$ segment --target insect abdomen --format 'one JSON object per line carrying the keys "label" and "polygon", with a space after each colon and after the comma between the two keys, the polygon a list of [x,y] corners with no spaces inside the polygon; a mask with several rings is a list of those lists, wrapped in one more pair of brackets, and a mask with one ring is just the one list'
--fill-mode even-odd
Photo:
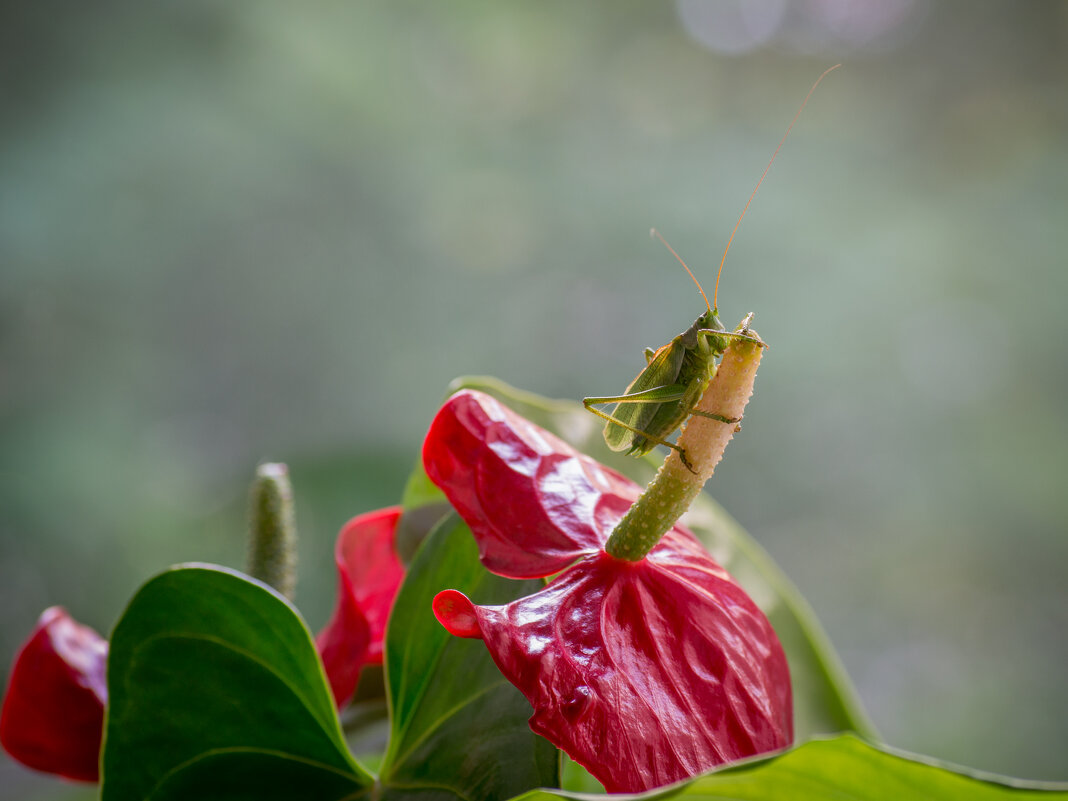
{"label": "insect abdomen", "polygon": [[[686,387],[685,393],[680,400],[660,404],[649,422],[644,428],[651,436],[665,440],[684,423],[689,416],[692,409],[703,395],[709,383],[710,378],[706,370],[703,379],[699,377],[691,380],[688,384],[679,379]],[[635,456],[643,455],[654,448],[657,442],[644,436],[636,436],[628,453]]]}

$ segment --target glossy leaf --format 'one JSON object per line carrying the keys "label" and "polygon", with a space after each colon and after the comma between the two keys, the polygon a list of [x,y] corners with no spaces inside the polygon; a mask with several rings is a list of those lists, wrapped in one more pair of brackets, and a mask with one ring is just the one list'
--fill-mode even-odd
{"label": "glossy leaf", "polygon": [[380,774],[386,798],[418,797],[422,799],[501,799],[533,787],[558,784],[557,750],[532,733],[526,723],[531,710],[521,694],[504,679],[482,644],[456,639],[439,626],[431,612],[431,600],[444,586],[456,586],[483,603],[505,603],[541,588],[541,581],[512,581],[493,575],[481,567],[470,530],[453,514],[430,534],[417,553],[395,603],[387,631],[386,671],[392,721],[390,744]]}
{"label": "glossy leaf", "polygon": [[20,650],[12,668],[0,715],[0,743],[11,756],[31,768],[77,780],[93,782],[98,780],[102,731],[107,694],[105,675],[108,644],[96,631],[75,621],[61,607],[51,607],[42,614],[32,634]]}
{"label": "glossy leaf", "polygon": [[344,706],[354,695],[362,668],[371,664],[381,664],[385,631],[390,608],[404,575],[404,569],[394,551],[394,533],[401,514],[401,507],[390,507],[357,516],[346,523],[339,534],[335,548],[335,561],[338,572],[338,601],[332,618],[316,638],[316,644],[325,667],[337,706]]}
{"label": "glossy leaf", "polygon": [[[769,618],[786,653],[793,683],[795,736],[799,740],[850,729],[873,739],[875,731],[837,654],[807,602],[760,545],[710,497],[706,489],[682,521],[703,542],[716,561],[732,575]],[[656,453],[645,459],[636,459],[608,451],[601,435],[602,423],[575,401],[545,399],[491,378],[477,377],[454,380],[449,391],[470,387],[493,395],[515,411],[643,486],[655,472]],[[433,503],[437,497],[425,492],[416,496],[410,506],[406,498],[405,516],[419,503]],[[425,477],[418,482],[410,481],[424,487]]]}
{"label": "glossy leaf", "polygon": [[483,638],[499,668],[524,693],[535,709],[529,725],[586,767],[612,792],[636,791],[669,784],[722,763],[782,748],[792,743],[790,684],[784,655],[765,616],[688,531],[676,526],[639,562],[614,559],[601,549],[641,489],[481,392],[465,390],[449,398],[432,423],[423,447],[425,469],[473,529],[484,565],[503,575],[543,574],[563,559],[572,564],[542,591],[504,606],[478,606],[454,589],[435,598],[435,614],[454,635]]}
{"label": "glossy leaf", "polygon": [[[639,795],[616,796],[621,799],[685,799],[689,801],[825,801],[832,799],[855,801],[1022,801],[1051,801],[1068,799],[1068,784],[1022,781],[945,765],[929,759],[877,748],[851,735],[843,735],[833,739],[812,741],[783,754],[728,767],[667,790]],[[561,798],[586,800],[590,797],[559,791],[538,791],[523,795],[512,801],[556,801]]]}
{"label": "glossy leaf", "polygon": [[289,602],[269,588],[238,573],[213,566],[186,566],[163,573],[145,584],[134,597],[113,632],[108,669],[110,700],[103,760],[102,801],[140,801],[147,798],[316,799],[357,798],[371,786],[372,778],[352,759],[344,745],[332,699],[309,633]]}

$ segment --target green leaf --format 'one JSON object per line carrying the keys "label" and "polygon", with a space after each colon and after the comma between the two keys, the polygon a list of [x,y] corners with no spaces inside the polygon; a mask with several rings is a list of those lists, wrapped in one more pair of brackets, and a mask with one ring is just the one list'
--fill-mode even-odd
{"label": "green leaf", "polygon": [[292,606],[276,592],[236,572],[212,565],[177,567],[150,580],[135,595],[113,632],[108,663],[109,701],[103,762],[102,801],[141,801],[145,799],[323,799],[358,798],[374,781],[349,755],[311,636]]}
{"label": "green leaf", "polygon": [[[749,761],[708,774],[681,786],[640,795],[613,796],[620,799],[687,799],[693,801],[826,801],[831,798],[846,801],[1001,801],[1005,799],[1068,799],[1068,784],[1028,782],[974,772],[907,755],[879,749],[851,735],[844,735],[833,739],[816,740],[777,756]],[[558,791],[539,791],[526,794],[513,801],[555,801],[560,798],[576,799],[589,797]]]}
{"label": "green leaf", "polygon": [[[782,643],[790,665],[795,707],[795,732],[797,741],[842,731],[853,731],[875,740],[876,734],[855,690],[829,640],[806,601],[773,560],[707,493],[703,493],[682,520],[701,538],[715,559],[739,581],[769,618]],[[468,377],[455,380],[449,387],[450,393],[463,388],[478,389],[493,396],[532,421],[548,429],[581,450],[643,485],[651,479],[657,464],[656,453],[648,459],[637,459],[608,450],[601,433],[604,424],[576,402],[544,399],[488,377]],[[425,491],[411,495],[412,508],[437,502],[437,496]],[[419,467],[409,486],[422,487],[426,479]]]}
{"label": "green leaf", "polygon": [[541,581],[514,581],[490,574],[479,564],[476,544],[470,531],[454,513],[430,533],[417,553],[392,609],[386,637],[385,667],[392,722],[390,744],[380,772],[385,798],[456,799],[503,799],[532,788],[558,785],[558,761],[556,748],[530,731],[527,721],[532,711],[524,697],[499,672],[481,641],[454,638],[433,618],[431,600],[442,589],[458,589],[480,604],[503,604],[541,589]]}

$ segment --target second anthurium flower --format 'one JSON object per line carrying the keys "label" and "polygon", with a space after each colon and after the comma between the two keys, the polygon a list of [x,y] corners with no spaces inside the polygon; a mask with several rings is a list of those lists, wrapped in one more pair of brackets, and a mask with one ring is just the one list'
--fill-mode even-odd
{"label": "second anthurium flower", "polygon": [[335,560],[338,572],[338,599],[333,616],[315,640],[336,704],[340,708],[347,704],[355,692],[362,669],[368,665],[382,664],[386,625],[391,607],[404,576],[404,568],[394,550],[394,535],[402,509],[394,506],[359,515],[346,523],[339,534],[335,548]]}
{"label": "second anthurium flower", "polygon": [[11,756],[29,767],[80,781],[95,782],[99,777],[99,758],[105,709],[107,703],[106,666],[108,643],[94,630],[77,622],[61,607],[51,607],[43,612],[32,634],[20,650],[12,667],[0,714],[0,743]]}
{"label": "second anthurium flower", "polygon": [[484,566],[496,574],[513,578],[556,577],[542,591],[504,606],[477,606],[460,593],[449,589],[436,596],[433,611],[453,635],[483,639],[499,669],[532,703],[531,728],[557,745],[598,778],[609,792],[638,792],[678,781],[726,762],[787,747],[793,738],[791,686],[785,654],[768,620],[751,599],[687,529],[676,524],[643,559],[627,562],[603,550],[611,531],[642,492],[638,486],[480,392],[462,391],[449,399],[433,421],[423,448],[424,468],[474,532]]}

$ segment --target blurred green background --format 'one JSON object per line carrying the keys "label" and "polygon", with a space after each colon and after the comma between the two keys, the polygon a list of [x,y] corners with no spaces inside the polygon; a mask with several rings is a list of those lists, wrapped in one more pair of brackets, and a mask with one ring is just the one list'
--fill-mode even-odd
{"label": "blurred green background", "polygon": [[[43,608],[56,603],[106,633],[142,580],[179,560],[243,564],[245,488],[260,459],[290,464],[303,536],[299,604],[313,630],[326,622],[334,592],[331,540],[348,516],[396,501],[427,425],[451,377],[485,372],[544,395],[572,398],[621,391],[643,364],[642,347],[667,342],[703,309],[691,281],[647,231],[657,225],[710,289],[723,247],[740,210],[810,84],[827,65],[844,61],[815,94],[738,231],[719,292],[725,322],[749,312],[769,344],[746,422],[709,489],[771,552],[814,605],[890,744],[996,772],[1068,780],[1068,337],[1064,332],[1068,287],[1068,4],[1056,3],[808,0],[542,3],[141,4],[6,3],[0,33],[0,646],[4,669]],[[1,759],[2,797],[72,797],[84,794]]]}

